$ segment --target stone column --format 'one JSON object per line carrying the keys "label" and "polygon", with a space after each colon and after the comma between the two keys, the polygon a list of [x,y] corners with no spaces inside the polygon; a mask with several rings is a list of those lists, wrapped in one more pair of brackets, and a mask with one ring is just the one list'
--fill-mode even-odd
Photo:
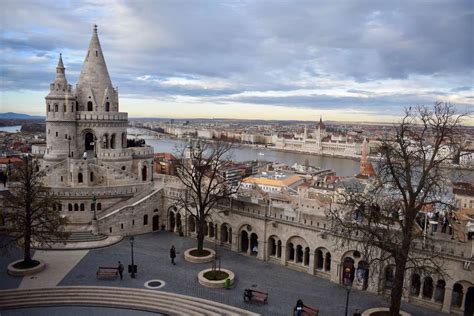
{"label": "stone column", "polygon": [[312,275],[314,275],[315,265],[315,256],[313,252],[310,252],[309,255],[309,261],[308,270],[307,272]]}
{"label": "stone column", "polygon": [[335,283],[339,284],[340,282],[339,274],[340,272],[340,265],[341,265],[340,261],[337,261],[333,259],[331,261],[331,267],[330,280]]}
{"label": "stone column", "polygon": [[285,247],[282,243],[281,250],[281,264],[285,266],[286,266],[286,259],[287,255],[286,246]]}
{"label": "stone column", "polygon": [[448,287],[447,285],[445,288],[445,293],[443,302],[442,311],[446,313],[450,313],[451,312],[451,308],[452,294],[453,290],[452,286]]}
{"label": "stone column", "polygon": [[258,259],[266,261],[268,258],[269,257],[268,252],[267,245],[268,247],[267,241],[262,241],[264,242],[259,242],[258,249],[259,250],[257,256]]}
{"label": "stone column", "polygon": [[231,250],[237,252],[239,252],[239,238],[238,233],[237,233],[233,231],[232,234],[232,239]]}

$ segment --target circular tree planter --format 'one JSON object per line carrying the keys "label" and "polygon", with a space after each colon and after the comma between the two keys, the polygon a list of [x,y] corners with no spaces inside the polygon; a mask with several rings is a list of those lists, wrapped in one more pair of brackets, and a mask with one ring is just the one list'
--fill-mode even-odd
{"label": "circular tree planter", "polygon": [[[362,316],[384,316],[389,315],[389,308],[383,307],[379,307],[381,308],[372,308],[367,310],[362,313]],[[399,315],[404,316],[410,316],[412,315],[408,313],[403,311],[400,311]]]}
{"label": "circular tree planter", "polygon": [[225,269],[221,269],[217,271],[222,279],[223,280],[210,280],[205,277],[206,273],[212,272],[212,269],[206,269],[199,272],[198,276],[198,280],[200,284],[206,287],[213,288],[224,288],[225,281],[228,277],[230,280],[230,285],[232,285],[234,281],[235,277],[235,275],[232,271]]}
{"label": "circular tree planter", "polygon": [[204,254],[196,254],[197,250],[197,248],[193,248],[186,250],[184,253],[184,257],[186,261],[193,263],[207,263],[212,261],[213,260],[215,255],[215,251],[211,249],[207,248],[203,248]]}
{"label": "circular tree planter", "polygon": [[32,267],[24,268],[19,268],[14,266],[18,266],[19,263],[23,261],[23,259],[12,262],[8,266],[7,271],[9,275],[16,276],[24,276],[29,275],[36,274],[44,270],[46,267],[45,263],[41,261],[35,260],[35,261],[39,262],[38,264]]}

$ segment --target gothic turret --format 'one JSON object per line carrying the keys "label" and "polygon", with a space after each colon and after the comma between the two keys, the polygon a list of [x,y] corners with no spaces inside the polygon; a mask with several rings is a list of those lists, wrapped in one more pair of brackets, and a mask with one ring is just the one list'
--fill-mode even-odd
{"label": "gothic turret", "polygon": [[76,89],[79,108],[80,111],[100,111],[107,112],[111,111],[116,112],[118,111],[118,96],[117,91],[113,88],[102,50],[97,31],[97,26],[95,24],[86,57],[83,64]]}

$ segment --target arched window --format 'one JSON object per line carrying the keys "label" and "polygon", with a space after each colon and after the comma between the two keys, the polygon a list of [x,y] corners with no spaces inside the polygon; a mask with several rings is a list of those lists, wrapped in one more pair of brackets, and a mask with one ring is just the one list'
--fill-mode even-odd
{"label": "arched window", "polygon": [[82,173],[78,173],[78,183],[83,183],[83,174]]}
{"label": "arched window", "polygon": [[302,247],[301,245],[297,245],[296,250],[296,261],[297,263],[301,263],[303,260],[303,252]]}
{"label": "arched window", "polygon": [[91,203],[91,208],[90,206],[91,211],[95,211],[95,203]]}
{"label": "arched window", "polygon": [[294,245],[291,243],[289,243],[288,248],[288,260],[294,261],[295,257],[295,252]]}
{"label": "arched window", "polygon": [[89,111],[93,111],[93,103],[90,101],[88,101],[87,106],[87,110]]}
{"label": "arched window", "polygon": [[306,267],[307,266],[309,265],[310,255],[310,248],[308,247],[306,247],[304,252],[304,256],[303,263]]}
{"label": "arched window", "polygon": [[103,139],[103,147],[104,149],[108,149],[109,147],[109,138],[108,134],[104,134]]}
{"label": "arched window", "polygon": [[51,107],[50,104],[47,104],[47,111],[50,112],[51,111]]}
{"label": "arched window", "polygon": [[392,288],[395,274],[395,270],[393,265],[390,265],[385,268],[384,281],[384,288],[389,289],[391,289]]}
{"label": "arched window", "polygon": [[148,223],[148,216],[146,213],[143,217],[143,225],[147,225]]}
{"label": "arched window", "polygon": [[277,253],[276,249],[277,251],[276,243],[275,239],[272,237],[270,239],[270,255],[272,256],[276,256],[276,251]]}
{"label": "arched window", "polygon": [[75,203],[74,206],[74,211],[78,211],[79,209],[79,207],[77,203]]}
{"label": "arched window", "polygon": [[316,267],[318,270],[322,270],[323,269],[324,259],[324,255],[322,251],[323,250],[318,249],[317,251],[316,249]]}
{"label": "arched window", "polygon": [[147,179],[147,167],[145,164],[142,168],[142,181],[146,181]]}
{"label": "arched window", "polygon": [[101,203],[97,203],[97,211],[101,211]]}
{"label": "arched window", "polygon": [[76,100],[75,105],[76,107],[76,111],[79,111],[79,104]]}
{"label": "arched window", "polygon": [[454,307],[460,308],[462,304],[464,294],[462,285],[458,283],[457,283],[453,285],[451,306]]}
{"label": "arched window", "polygon": [[81,203],[80,206],[80,211],[84,211],[85,209],[85,207],[83,203]]}
{"label": "arched window", "polygon": [[438,280],[436,285],[435,294],[435,301],[437,302],[441,302],[441,304],[444,300],[445,290],[446,282],[443,280]]}
{"label": "arched window", "polygon": [[55,113],[56,112],[58,112],[58,104],[54,104]]}
{"label": "arched window", "polygon": [[73,207],[71,203],[69,203],[68,206],[68,211],[72,211],[73,209]]}
{"label": "arched window", "polygon": [[111,103],[107,102],[105,104],[105,111],[108,112],[110,111],[110,104]]}
{"label": "arched window", "polygon": [[115,149],[115,142],[116,138],[115,134],[112,134],[111,136],[110,143],[110,147],[111,149]]}
{"label": "arched window", "polygon": [[93,182],[94,180],[94,173],[92,172],[90,172],[90,182]]}
{"label": "arched window", "polygon": [[123,132],[121,138],[122,136],[122,148],[127,148],[127,137],[125,132]]}
{"label": "arched window", "polygon": [[331,269],[331,254],[328,252],[327,251],[325,258],[326,259],[325,262],[325,271],[330,271]]}
{"label": "arched window", "polygon": [[421,285],[421,281],[420,276],[418,273],[413,273],[411,280],[411,283],[410,294],[414,296],[418,296],[420,292]]}
{"label": "arched window", "polygon": [[422,297],[426,299],[431,299],[431,298],[433,295],[434,286],[433,284],[433,280],[430,276],[426,276],[423,283],[423,290]]}

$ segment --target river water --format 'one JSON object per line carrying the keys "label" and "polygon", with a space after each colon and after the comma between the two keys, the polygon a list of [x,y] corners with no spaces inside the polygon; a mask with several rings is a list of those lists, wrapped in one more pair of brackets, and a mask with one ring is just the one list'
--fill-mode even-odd
{"label": "river water", "polygon": [[16,125],[14,126],[0,126],[0,132],[6,132],[15,133],[21,130],[22,125]]}

